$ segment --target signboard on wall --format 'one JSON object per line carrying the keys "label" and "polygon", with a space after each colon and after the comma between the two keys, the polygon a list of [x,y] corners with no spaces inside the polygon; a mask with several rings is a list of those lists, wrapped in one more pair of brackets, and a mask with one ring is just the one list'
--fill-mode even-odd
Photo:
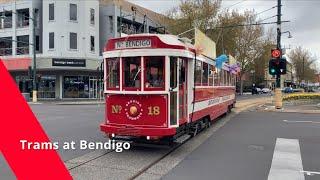
{"label": "signboard on wall", "polygon": [[53,58],[52,61],[52,66],[56,66],[71,67],[86,67],[86,60],[84,59],[61,59]]}

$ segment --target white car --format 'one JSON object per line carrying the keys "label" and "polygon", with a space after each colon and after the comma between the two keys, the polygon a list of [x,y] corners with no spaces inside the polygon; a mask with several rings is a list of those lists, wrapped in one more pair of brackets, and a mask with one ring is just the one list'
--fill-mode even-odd
{"label": "white car", "polygon": [[262,91],[264,93],[270,93],[272,91],[268,88],[263,88]]}
{"label": "white car", "polygon": [[263,93],[262,92],[261,88],[256,88],[257,93],[259,94]]}

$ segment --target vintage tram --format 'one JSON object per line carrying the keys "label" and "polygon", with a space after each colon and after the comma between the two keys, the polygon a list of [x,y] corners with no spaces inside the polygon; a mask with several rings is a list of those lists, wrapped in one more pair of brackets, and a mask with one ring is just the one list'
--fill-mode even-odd
{"label": "vintage tram", "polygon": [[105,122],[100,125],[100,129],[111,138],[117,138],[129,140],[146,140],[150,141],[173,140],[184,134],[195,134],[207,126],[218,117],[230,111],[235,104],[235,89],[236,75],[229,70],[225,64],[219,69],[215,67],[215,60],[197,53],[196,48],[191,44],[185,40],[173,35],[145,34],[137,34],[119,38],[110,39],[104,49],[104,78],[105,84],[104,89],[106,105],[105,114]]}

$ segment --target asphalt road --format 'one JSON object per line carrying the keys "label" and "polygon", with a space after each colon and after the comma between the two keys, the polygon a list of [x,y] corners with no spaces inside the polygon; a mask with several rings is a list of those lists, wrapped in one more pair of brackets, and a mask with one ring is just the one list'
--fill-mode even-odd
{"label": "asphalt road", "polygon": [[[212,135],[209,139],[190,154],[177,166],[166,175],[163,179],[190,179],[235,180],[262,180],[266,179],[273,180],[272,175],[285,169],[287,178],[278,178],[284,180],[295,179],[320,180],[320,118],[319,114],[278,113],[274,112],[245,112],[236,116],[223,127]],[[295,170],[295,164],[300,167],[301,165],[301,170],[309,172],[315,172],[308,175]],[[285,147],[292,141],[300,152],[294,153],[296,147]],[[297,157],[297,160],[291,161],[293,157]],[[284,152],[279,151],[281,145]],[[299,166],[299,156],[302,161]],[[286,142],[281,144],[281,139]],[[275,147],[277,141],[277,149]],[[281,165],[281,160],[284,160]],[[272,174],[270,170],[272,167]]]}
{"label": "asphalt road", "polygon": [[[35,114],[48,135],[51,141],[60,143],[66,142],[84,140],[95,142],[102,141],[102,142],[108,140],[104,136],[99,129],[99,125],[104,119],[104,105],[58,105],[50,103],[45,103],[37,105],[31,105],[32,110]],[[63,160],[66,161],[74,158],[79,157],[92,151],[93,150],[81,150],[77,147],[76,150],[65,150],[61,149],[58,151]],[[6,163],[2,155],[0,155],[0,179],[15,179],[15,178],[9,167]],[[236,96],[239,101],[243,100],[248,99],[258,98],[265,95],[245,95],[241,96]]]}

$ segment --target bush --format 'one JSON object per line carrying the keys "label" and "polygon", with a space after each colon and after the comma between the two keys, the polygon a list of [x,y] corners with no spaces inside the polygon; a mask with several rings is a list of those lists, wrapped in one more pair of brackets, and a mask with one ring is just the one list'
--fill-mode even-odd
{"label": "bush", "polygon": [[292,94],[284,96],[283,99],[284,101],[297,100],[320,100],[320,93],[300,93],[296,94]]}

